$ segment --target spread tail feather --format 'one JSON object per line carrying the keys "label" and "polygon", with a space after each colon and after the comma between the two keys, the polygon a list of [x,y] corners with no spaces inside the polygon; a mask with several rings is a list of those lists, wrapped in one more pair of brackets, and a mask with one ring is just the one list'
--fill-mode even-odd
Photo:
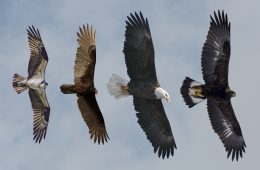
{"label": "spread tail feather", "polygon": [[127,97],[129,95],[128,88],[128,82],[126,80],[119,76],[115,74],[112,74],[112,76],[109,81],[107,85],[107,88],[110,94],[112,95],[117,99],[124,98],[122,97]]}
{"label": "spread tail feather", "polygon": [[203,96],[202,91],[202,84],[188,77],[186,77],[181,88],[181,93],[183,97],[185,102],[189,107],[190,108],[199,103],[205,99],[205,96]]}
{"label": "spread tail feather", "polygon": [[74,94],[75,93],[74,90],[74,85],[68,84],[64,84],[60,86],[60,89],[62,93],[67,94]]}
{"label": "spread tail feather", "polygon": [[12,83],[13,87],[18,94],[19,94],[27,89],[28,89],[27,82],[26,78],[25,78],[20,75],[16,73],[15,73],[13,77]]}

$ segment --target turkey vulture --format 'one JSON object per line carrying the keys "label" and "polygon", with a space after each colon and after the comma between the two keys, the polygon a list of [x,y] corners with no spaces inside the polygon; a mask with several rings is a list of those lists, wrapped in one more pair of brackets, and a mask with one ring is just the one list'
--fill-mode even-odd
{"label": "turkey vulture", "polygon": [[78,39],[77,39],[79,46],[77,49],[75,64],[74,69],[74,85],[64,84],[60,86],[61,91],[65,94],[72,94],[76,93],[78,98],[77,100],[78,106],[84,120],[89,128],[90,138],[94,138],[94,143],[98,142],[98,144],[103,143],[109,139],[106,129],[104,119],[101,112],[96,99],[95,95],[97,91],[94,85],[94,75],[96,60],[96,33],[92,26],[89,26],[87,23],[87,26],[83,25],[83,27],[78,29],[81,31],[77,33]]}
{"label": "turkey vulture", "polygon": [[246,145],[244,140],[240,126],[236,118],[231,102],[231,97],[235,97],[235,92],[230,89],[228,82],[228,72],[230,56],[230,24],[228,21],[227,13],[226,15],[223,10],[222,13],[219,10],[217,15],[214,11],[214,18],[210,16],[211,20],[206,42],[204,44],[202,51],[202,56],[201,61],[203,78],[206,84],[202,84],[190,78],[186,77],[181,88],[181,93],[183,97],[186,104],[190,107],[192,107],[207,98],[207,107],[209,116],[213,129],[218,135],[225,147],[227,152],[227,159],[232,153],[232,162],[235,157],[237,161],[240,155],[242,159],[242,154],[245,150]]}

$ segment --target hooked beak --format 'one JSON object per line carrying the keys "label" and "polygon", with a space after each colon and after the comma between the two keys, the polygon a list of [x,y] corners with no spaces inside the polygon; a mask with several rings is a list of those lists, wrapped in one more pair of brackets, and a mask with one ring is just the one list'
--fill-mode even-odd
{"label": "hooked beak", "polygon": [[45,80],[44,82],[44,87],[45,89],[48,85],[48,84]]}
{"label": "hooked beak", "polygon": [[235,97],[236,95],[235,91],[233,91],[229,89],[227,89],[226,92],[230,97]]}

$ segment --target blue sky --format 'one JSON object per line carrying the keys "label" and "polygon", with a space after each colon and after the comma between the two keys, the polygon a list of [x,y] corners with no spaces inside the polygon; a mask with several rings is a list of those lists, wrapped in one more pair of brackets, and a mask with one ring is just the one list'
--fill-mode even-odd
{"label": "blue sky", "polygon": [[[259,73],[259,43],[260,17],[259,10],[260,2],[256,0],[244,1],[240,0],[218,1],[199,0],[139,1],[135,0],[129,1],[113,0],[109,1],[67,0],[53,0],[40,1],[28,0],[2,1],[0,7],[0,89],[1,93],[0,136],[0,169],[14,170],[19,169],[33,170],[54,169],[70,170],[75,169],[104,169],[108,170],[157,169],[209,169],[214,170],[221,169],[259,169],[259,148],[260,139],[258,123],[260,119],[258,108],[258,86],[260,82]],[[162,87],[168,91],[171,96],[171,102],[163,102],[178,147],[174,156],[164,160],[158,158],[146,136],[137,123],[132,97],[116,100],[107,93],[106,85],[113,72],[128,79],[122,53],[126,18],[129,13],[141,10],[149,22],[155,49],[157,75]],[[212,130],[206,108],[206,101],[191,109],[185,105],[179,91],[182,82],[185,76],[189,76],[203,83],[201,72],[200,61],[201,49],[206,37],[209,26],[210,15],[216,9],[224,9],[228,14],[231,25],[231,59],[229,72],[231,88],[235,90],[237,95],[232,101],[237,118],[240,123],[247,147],[243,158],[236,162],[226,159],[226,153],[222,144],[218,137]],[[89,138],[88,130],[81,116],[77,106],[75,95],[63,95],[58,88],[62,83],[73,83],[73,68],[77,46],[76,33],[79,27],[87,23],[92,24],[97,30],[97,62],[95,76],[95,85],[99,92],[97,99],[103,114],[110,139],[106,145],[95,145]],[[49,61],[46,72],[46,80],[49,84],[47,88],[47,94],[51,109],[50,121],[46,138],[40,145],[33,142],[32,127],[32,110],[27,92],[17,95],[11,85],[12,76],[16,72],[26,76],[29,57],[29,50],[26,30],[29,25],[33,25],[39,29],[49,57]]]}

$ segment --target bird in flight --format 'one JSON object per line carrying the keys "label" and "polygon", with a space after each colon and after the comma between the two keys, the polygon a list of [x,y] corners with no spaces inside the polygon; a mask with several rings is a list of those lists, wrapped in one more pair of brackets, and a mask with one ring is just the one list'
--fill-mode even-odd
{"label": "bird in flight", "polygon": [[28,77],[26,78],[16,73],[14,74],[12,84],[15,91],[19,94],[29,88],[29,95],[33,111],[33,135],[34,135],[33,139],[36,143],[40,143],[43,137],[45,138],[49,121],[50,109],[46,94],[45,89],[48,84],[45,80],[45,71],[48,61],[48,56],[46,50],[42,41],[41,36],[39,30],[34,28],[34,26],[32,26],[27,29],[30,51],[30,58],[28,68]]}
{"label": "bird in flight", "polygon": [[234,112],[231,102],[231,97],[235,97],[236,93],[230,89],[228,79],[228,74],[230,55],[231,48],[230,41],[230,23],[228,20],[228,16],[223,12],[218,11],[218,13],[214,12],[214,18],[210,16],[211,20],[206,42],[204,44],[202,51],[202,55],[201,62],[203,78],[205,82],[205,84],[200,83],[188,77],[186,77],[181,88],[181,93],[186,104],[190,107],[192,107],[207,98],[207,107],[210,120],[213,129],[218,135],[225,147],[227,152],[227,159],[232,153],[232,162],[235,157],[237,161],[240,155],[242,159],[242,154],[245,150],[246,145],[242,133],[241,129]]}
{"label": "bird in flight", "polygon": [[97,102],[96,97],[97,91],[94,85],[94,75],[96,60],[96,33],[92,26],[89,26],[87,23],[87,26],[83,25],[83,27],[78,29],[81,30],[77,34],[78,38],[77,41],[79,45],[77,49],[76,58],[74,68],[74,85],[64,84],[60,86],[61,92],[65,94],[77,94],[77,101],[80,112],[89,129],[90,137],[91,139],[94,138],[94,143],[98,142],[98,144],[106,142],[109,138],[106,129],[105,122]]}
{"label": "bird in flight", "polygon": [[154,148],[155,154],[158,150],[158,156],[167,157],[174,154],[174,148],[177,148],[175,142],[170,125],[165,112],[161,99],[163,98],[169,101],[171,96],[161,87],[157,79],[155,65],[155,57],[153,43],[148,22],[148,20],[144,18],[141,12],[139,16],[137,13],[127,16],[124,46],[123,52],[125,55],[125,61],[127,69],[127,72],[130,78],[129,82],[114,73],[109,81],[107,86],[109,93],[117,99],[131,95],[133,96],[133,101],[135,109],[137,113],[138,122],[141,127]]}

